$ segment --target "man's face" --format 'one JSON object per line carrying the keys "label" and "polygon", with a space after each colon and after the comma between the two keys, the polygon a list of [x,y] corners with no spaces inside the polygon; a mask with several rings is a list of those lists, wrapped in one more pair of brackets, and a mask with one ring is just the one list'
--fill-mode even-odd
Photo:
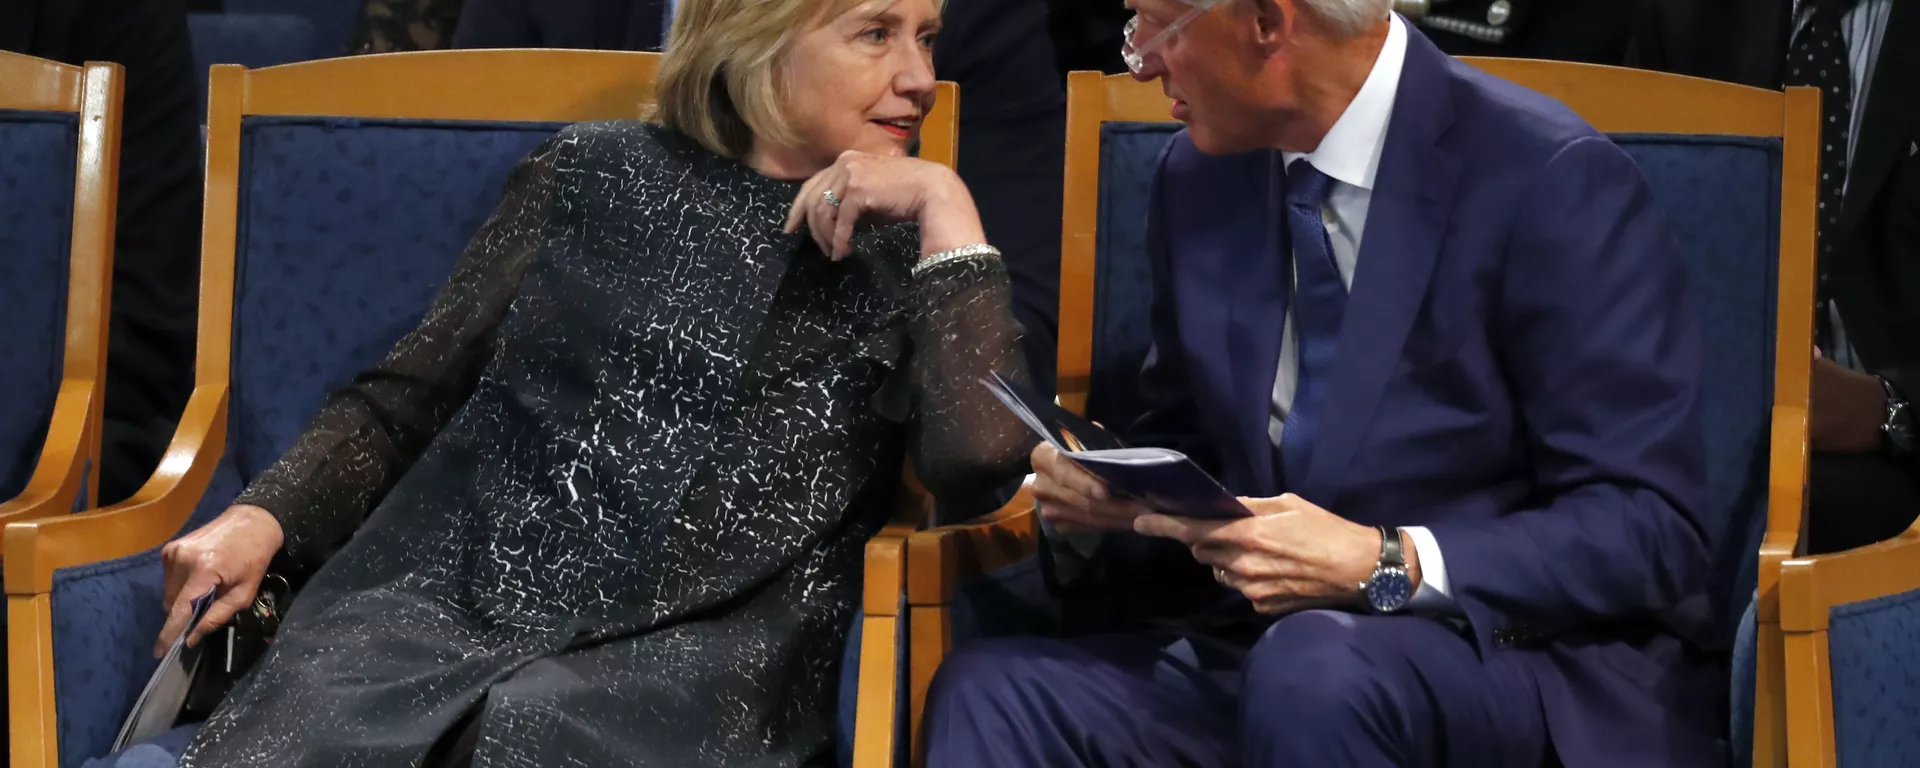
{"label": "man's face", "polygon": [[[1274,76],[1276,67],[1286,68],[1285,53],[1270,57],[1260,43],[1260,22],[1251,0],[1228,0],[1204,12],[1157,41],[1153,40],[1192,8],[1179,0],[1132,0],[1138,17],[1134,40],[1147,48],[1135,77],[1143,81],[1159,79],[1165,94],[1174,99],[1173,117],[1188,125],[1190,135],[1199,151],[1215,155],[1233,154],[1270,146],[1271,126],[1263,125],[1275,104],[1267,102],[1288,97],[1284,91],[1276,93],[1274,85],[1285,80]],[[1277,5],[1285,11],[1291,0],[1278,0]]]}

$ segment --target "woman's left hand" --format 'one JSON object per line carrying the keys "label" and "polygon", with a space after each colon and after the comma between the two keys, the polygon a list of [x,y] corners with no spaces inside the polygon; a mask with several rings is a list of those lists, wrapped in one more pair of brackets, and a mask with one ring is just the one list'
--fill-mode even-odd
{"label": "woman's left hand", "polygon": [[972,197],[957,175],[945,166],[915,158],[878,155],[848,150],[831,166],[812,177],[803,186],[791,206],[785,230],[791,234],[805,224],[820,249],[836,261],[850,254],[850,241],[855,224],[864,219],[874,223],[916,222],[920,226],[923,255],[986,241]]}

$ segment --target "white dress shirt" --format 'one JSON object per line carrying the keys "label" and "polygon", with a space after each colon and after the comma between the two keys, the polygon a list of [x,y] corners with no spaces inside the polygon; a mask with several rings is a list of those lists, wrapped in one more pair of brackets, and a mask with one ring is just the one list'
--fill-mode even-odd
{"label": "white dress shirt", "polygon": [[[1338,271],[1350,290],[1365,230],[1373,188],[1383,151],[1409,42],[1405,23],[1397,14],[1392,16],[1388,37],[1370,73],[1355,97],[1314,150],[1307,153],[1284,152],[1283,160],[1290,168],[1296,160],[1304,159],[1333,180],[1322,213]],[[1418,611],[1446,611],[1454,607],[1444,560],[1436,538],[1424,527],[1404,527],[1421,566],[1422,580],[1410,606]],[[1268,434],[1273,445],[1279,446],[1297,385],[1298,349],[1290,311],[1284,328],[1279,367],[1273,391]]]}

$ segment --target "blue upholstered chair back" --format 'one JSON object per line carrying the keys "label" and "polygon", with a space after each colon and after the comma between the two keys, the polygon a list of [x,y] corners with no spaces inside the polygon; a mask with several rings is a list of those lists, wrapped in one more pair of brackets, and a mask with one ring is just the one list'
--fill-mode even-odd
{"label": "blue upholstered chair back", "polygon": [[0,340],[0,440],[0,503],[19,495],[29,480],[42,445],[60,383],[66,322],[65,302],[68,282],[78,130],[75,114],[0,110]]}
{"label": "blue upholstered chair back", "polygon": [[1840,766],[1879,766],[1912,765],[1920,751],[1920,591],[1911,591],[1833,607],[1829,615],[1828,637],[1836,754]]}
{"label": "blue upholstered chair back", "polygon": [[[541,123],[482,123],[249,117],[243,131],[227,450],[188,529],[216,516],[254,478],[288,448],[331,391],[382,358],[399,337],[416,325],[453,264],[496,205],[512,167],[561,126]],[[55,684],[62,766],[73,766],[105,751],[154,665],[148,650],[161,625],[161,572],[157,551],[56,573],[53,594]]]}
{"label": "blue upholstered chair back", "polygon": [[1166,143],[1185,126],[1178,123],[1145,123],[1111,122],[1102,125],[1096,235],[1092,361],[1086,416],[1109,425],[1130,425],[1142,412],[1138,390],[1133,386],[1145,362],[1151,341],[1150,308],[1153,291],[1146,250],[1145,223],[1157,160]]}
{"label": "blue upholstered chair back", "polygon": [[1704,354],[1703,414],[1709,508],[1707,534],[1715,549],[1715,607],[1724,621],[1723,636],[1728,645],[1755,585],[1759,542],[1765,526],[1768,491],[1780,225],[1781,141],[1734,136],[1617,134],[1612,137],[1638,164],[1669,221],[1688,264],[1691,307],[1701,327]]}

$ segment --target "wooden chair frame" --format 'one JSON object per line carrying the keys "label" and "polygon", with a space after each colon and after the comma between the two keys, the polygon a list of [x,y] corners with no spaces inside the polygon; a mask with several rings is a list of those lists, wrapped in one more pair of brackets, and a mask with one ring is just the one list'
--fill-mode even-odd
{"label": "wooden chair frame", "polygon": [[1911,527],[1893,539],[1846,552],[1787,560],[1782,566],[1779,578],[1779,630],[1784,634],[1787,763],[1796,768],[1831,768],[1838,765],[1828,629],[1833,607],[1920,589],[1920,520]]}
{"label": "wooden chair frame", "polygon": [[91,62],[81,67],[0,51],[0,109],[76,113],[79,119],[61,382],[59,386],[48,431],[35,470],[19,496],[0,503],[0,524],[65,514],[92,505],[98,486],[107,338],[116,217],[124,76],[119,64]]}
{"label": "wooden chair frame", "polygon": [[[226,447],[238,219],[242,120],[248,116],[331,116],[385,119],[570,122],[642,117],[642,106],[653,102],[658,53],[552,50],[465,50],[371,55],[315,61],[252,70],[236,65],[215,66],[211,76],[195,388],[160,466],[140,490],[124,503],[90,513],[7,525],[4,542],[8,621],[12,764],[17,768],[55,768],[58,764],[50,610],[53,573],[60,569],[128,556],[161,546],[179,532],[197,506]],[[878,593],[903,580],[904,564],[883,555],[903,550],[903,532],[925,524],[925,511],[916,500],[870,546],[868,602],[886,604]],[[957,145],[957,87],[944,81],[922,131],[922,157],[953,167]],[[863,647],[862,670],[875,670],[873,689],[891,691],[895,645],[887,621],[897,621],[898,609],[870,614],[868,637],[889,639]],[[862,701],[862,750],[891,750],[891,736]],[[13,81],[0,69],[0,84]]]}
{"label": "wooden chair frame", "polygon": [[[1771,415],[1768,522],[1759,565],[1759,667],[1754,740],[1757,766],[1785,764],[1787,707],[1783,682],[1780,600],[1781,564],[1791,556],[1798,538],[1807,461],[1807,415],[1812,339],[1814,244],[1819,114],[1817,91],[1802,87],[1776,92],[1687,77],[1606,66],[1512,59],[1466,58],[1475,67],[1559,99],[1602,132],[1690,133],[1781,138],[1783,150],[1775,383]],[[1168,122],[1171,103],[1154,84],[1142,84],[1125,75],[1078,72],[1069,74],[1058,359],[1059,400],[1064,407],[1083,414],[1091,375],[1094,286],[1101,124],[1109,122]],[[1035,554],[1039,540],[1030,499],[1021,499],[977,521],[916,532],[908,537],[913,742],[916,766],[925,761],[919,731],[927,686],[951,645],[951,604],[958,584]],[[1920,583],[1920,559],[1902,549],[1907,571]],[[1875,553],[1872,569],[1888,568]],[[1920,546],[1920,527],[1909,542]]]}

